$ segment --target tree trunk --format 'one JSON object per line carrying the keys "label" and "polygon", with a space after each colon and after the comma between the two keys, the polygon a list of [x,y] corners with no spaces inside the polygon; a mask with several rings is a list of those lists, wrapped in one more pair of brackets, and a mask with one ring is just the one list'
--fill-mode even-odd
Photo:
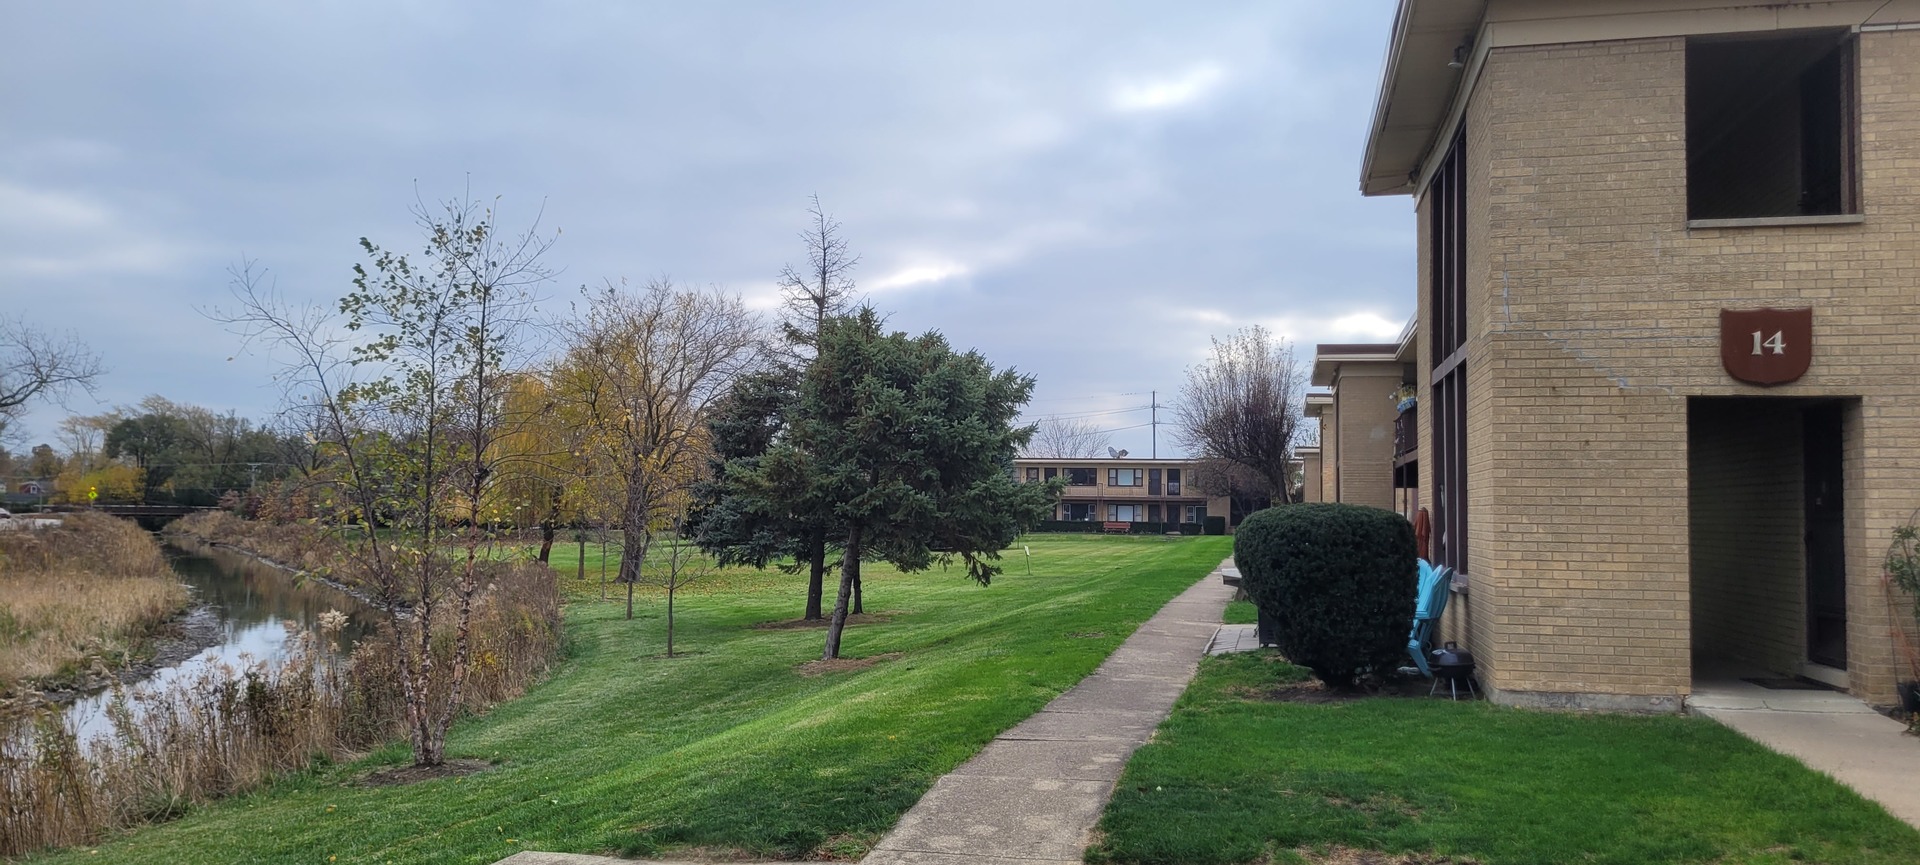
{"label": "tree trunk", "polygon": [[852,587],[853,594],[851,612],[856,615],[864,613],[863,600],[863,587],[860,572],[860,561],[856,559],[851,562],[853,574]]}
{"label": "tree trunk", "polygon": [[667,587],[667,612],[666,653],[668,658],[674,657],[674,609],[675,595],[677,586],[670,581]]}
{"label": "tree trunk", "polygon": [[557,526],[551,522],[543,522],[540,527],[542,532],[542,542],[538,558],[539,563],[549,564],[551,551],[557,532]]}
{"label": "tree trunk", "polygon": [[810,573],[806,608],[803,620],[816,621],[825,618],[822,607],[824,588],[824,577],[826,570],[826,547],[824,530],[816,530],[811,537],[807,554],[810,561]]}
{"label": "tree trunk", "polygon": [[633,619],[633,607],[634,583],[628,582],[626,585],[626,604],[625,617],[628,621]]}
{"label": "tree trunk", "polygon": [[846,621],[861,548],[862,535],[860,526],[856,525],[849,528],[846,546],[843,552],[843,559],[837,599],[829,624],[823,659],[830,660],[839,658],[841,638]]}
{"label": "tree trunk", "polygon": [[576,580],[579,582],[584,582],[585,564],[584,560],[586,547],[586,536],[584,530],[576,532],[576,539],[578,547],[578,555]]}
{"label": "tree trunk", "polygon": [[600,550],[602,562],[600,568],[600,600],[607,601],[608,570],[607,565],[608,549],[607,531],[603,525],[601,531]]}

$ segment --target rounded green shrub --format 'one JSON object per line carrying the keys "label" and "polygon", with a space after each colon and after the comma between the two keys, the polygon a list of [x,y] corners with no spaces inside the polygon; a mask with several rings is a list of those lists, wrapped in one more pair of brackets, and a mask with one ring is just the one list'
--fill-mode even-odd
{"label": "rounded green shrub", "polygon": [[1251,515],[1238,527],[1234,547],[1235,562],[1251,600],[1274,621],[1278,647],[1291,662],[1308,668],[1330,687],[1350,687],[1364,675],[1393,671],[1404,659],[1417,588],[1416,547],[1410,523],[1399,514],[1382,509],[1334,503],[1307,503],[1268,508]]}

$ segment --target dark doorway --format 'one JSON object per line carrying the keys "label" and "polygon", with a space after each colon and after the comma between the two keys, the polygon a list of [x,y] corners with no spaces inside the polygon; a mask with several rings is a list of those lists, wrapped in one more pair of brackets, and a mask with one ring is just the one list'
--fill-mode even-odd
{"label": "dark doorway", "polygon": [[1807,594],[1807,654],[1809,661],[1840,669],[1847,668],[1844,500],[1841,409],[1836,406],[1808,407],[1803,416],[1806,578]]}

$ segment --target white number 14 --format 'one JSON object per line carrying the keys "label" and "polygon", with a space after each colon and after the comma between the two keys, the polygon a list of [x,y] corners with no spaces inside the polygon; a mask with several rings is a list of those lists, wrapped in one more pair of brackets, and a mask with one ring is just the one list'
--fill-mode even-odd
{"label": "white number 14", "polygon": [[1783,332],[1777,331],[1770,337],[1766,338],[1763,343],[1763,331],[1756,331],[1751,333],[1753,341],[1752,355],[1763,355],[1763,348],[1768,349],[1775,355],[1784,355],[1786,347],[1783,337]]}

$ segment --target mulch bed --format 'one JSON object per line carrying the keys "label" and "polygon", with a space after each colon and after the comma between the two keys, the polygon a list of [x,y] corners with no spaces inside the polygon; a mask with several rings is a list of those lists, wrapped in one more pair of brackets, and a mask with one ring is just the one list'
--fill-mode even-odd
{"label": "mulch bed", "polygon": [[409,766],[378,770],[361,777],[356,782],[359,786],[373,787],[405,785],[423,781],[467,776],[487,771],[493,768],[493,764],[483,760],[461,759],[450,759],[438,766]]}

